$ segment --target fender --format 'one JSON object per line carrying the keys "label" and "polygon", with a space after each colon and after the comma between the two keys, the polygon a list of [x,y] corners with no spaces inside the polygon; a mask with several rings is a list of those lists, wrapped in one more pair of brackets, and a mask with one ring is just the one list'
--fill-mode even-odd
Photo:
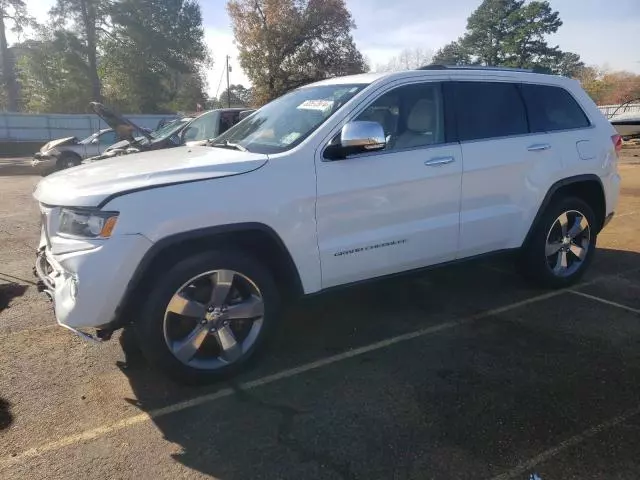
{"label": "fender", "polygon": [[129,321],[127,313],[131,313],[133,296],[140,285],[142,280],[154,262],[167,248],[191,241],[248,232],[260,231],[271,239],[280,251],[285,264],[283,267],[292,280],[294,292],[300,295],[304,292],[298,270],[286,246],[278,234],[270,227],[264,224],[256,222],[241,223],[209,227],[182,232],[165,237],[154,243],[142,258],[128,284],[122,299],[115,312],[114,318],[104,329],[116,329],[122,327]]}
{"label": "fender", "polygon": [[[529,240],[536,226],[544,212],[549,205],[555,193],[560,189],[569,185],[587,181],[597,181],[604,193],[602,181],[596,174],[584,174],[575,176],[561,179],[552,185],[548,190],[540,205],[538,210],[523,242],[522,245],[525,245]],[[602,221],[605,219],[600,219],[598,220]]]}

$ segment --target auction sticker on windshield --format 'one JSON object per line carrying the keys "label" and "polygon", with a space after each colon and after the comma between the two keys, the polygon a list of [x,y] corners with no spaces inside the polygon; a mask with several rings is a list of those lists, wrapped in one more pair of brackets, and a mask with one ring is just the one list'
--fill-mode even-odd
{"label": "auction sticker on windshield", "polygon": [[297,107],[297,109],[304,110],[315,110],[325,112],[331,110],[334,104],[334,100],[306,100]]}

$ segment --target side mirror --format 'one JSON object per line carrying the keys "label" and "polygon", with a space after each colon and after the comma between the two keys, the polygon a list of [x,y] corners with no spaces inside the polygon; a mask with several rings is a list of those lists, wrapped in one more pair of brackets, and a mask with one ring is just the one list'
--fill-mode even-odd
{"label": "side mirror", "polygon": [[325,157],[330,160],[336,160],[343,159],[350,155],[367,152],[381,150],[385,148],[387,144],[383,128],[378,122],[366,121],[354,121],[343,126],[340,136],[340,142],[328,146],[325,150]]}
{"label": "side mirror", "polygon": [[91,140],[91,144],[95,145],[99,143],[99,139],[97,138],[95,138]]}

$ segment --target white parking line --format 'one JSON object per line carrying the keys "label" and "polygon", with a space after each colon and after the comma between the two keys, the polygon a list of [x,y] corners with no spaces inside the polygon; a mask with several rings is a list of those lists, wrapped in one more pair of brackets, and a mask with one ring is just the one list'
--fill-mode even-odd
{"label": "white parking line", "polygon": [[637,214],[639,212],[633,211],[631,212],[627,212],[622,214],[616,215],[615,214],[614,219],[620,218],[628,216]]}
{"label": "white parking line", "polygon": [[595,296],[582,292],[574,290],[570,290],[569,293],[570,293],[590,299],[596,301],[612,306],[629,311],[633,313],[640,314],[640,309],[633,308],[622,304],[605,299]]}
{"label": "white parking line", "polygon": [[[286,370],[241,384],[240,388],[248,390],[263,386],[345,360],[378,350],[403,342],[437,333],[446,330],[480,319],[495,315],[536,302],[552,298],[567,292],[567,290],[557,290],[491,310],[469,316],[459,320],[447,322],[427,328],[393,337],[365,346]],[[150,420],[227,397],[232,396],[236,390],[230,388],[226,388],[216,392],[204,395],[178,403],[123,419],[116,422],[64,437],[24,451],[14,456],[0,458],[0,466],[17,462],[63,448],[67,446],[94,439],[135,425]]]}
{"label": "white parking line", "polygon": [[512,469],[504,473],[494,477],[490,480],[511,480],[517,478],[526,473],[530,473],[532,469],[563,452],[566,449],[573,447],[598,434],[604,431],[619,425],[640,414],[640,406],[639,406],[589,429],[562,442],[556,446],[544,451],[538,455],[518,465]]}

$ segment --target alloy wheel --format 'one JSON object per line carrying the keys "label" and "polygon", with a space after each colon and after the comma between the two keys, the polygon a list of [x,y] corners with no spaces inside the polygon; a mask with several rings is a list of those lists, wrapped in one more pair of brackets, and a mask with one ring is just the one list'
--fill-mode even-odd
{"label": "alloy wheel", "polygon": [[166,307],[163,326],[165,342],[174,357],[187,366],[200,369],[215,370],[236,362],[246,354],[255,343],[263,326],[264,304],[261,292],[254,282],[243,274],[230,270],[214,270],[200,274],[186,282],[176,291]]}
{"label": "alloy wheel", "polygon": [[587,217],[579,211],[571,210],[560,214],[551,227],[547,235],[545,249],[545,253],[547,264],[553,274],[559,277],[567,277],[573,275],[582,267],[591,246],[591,231]]}

